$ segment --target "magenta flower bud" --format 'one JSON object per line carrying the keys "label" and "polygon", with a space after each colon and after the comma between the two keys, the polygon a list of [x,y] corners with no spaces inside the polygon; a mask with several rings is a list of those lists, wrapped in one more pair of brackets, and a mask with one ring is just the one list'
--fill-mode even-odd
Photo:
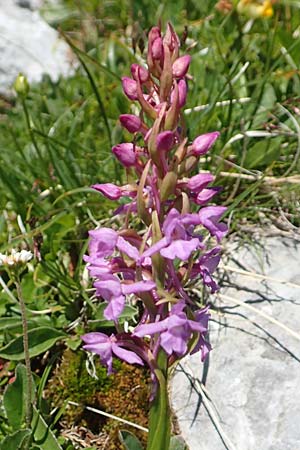
{"label": "magenta flower bud", "polygon": [[158,60],[162,59],[164,53],[163,48],[163,42],[161,38],[162,37],[157,37],[154,41],[151,48],[152,54],[153,59]]}
{"label": "magenta flower bud", "polygon": [[131,65],[131,72],[133,77],[136,81],[139,79],[141,83],[144,83],[148,81],[149,77],[149,73],[147,69],[135,63]]}
{"label": "magenta flower bud", "polygon": [[164,131],[160,133],[159,133],[156,138],[156,146],[158,151],[167,151],[171,150],[174,144],[175,138],[175,136],[173,132],[171,131]]}
{"label": "magenta flower bud", "polygon": [[214,176],[210,173],[201,173],[191,177],[187,184],[187,187],[193,192],[197,193],[207,186],[210,183],[214,180]]}
{"label": "magenta flower bud", "polygon": [[156,38],[161,37],[161,33],[159,27],[152,27],[150,31],[149,32],[148,37],[148,41],[149,49],[152,48],[152,45]]}
{"label": "magenta flower bud", "polygon": [[122,84],[123,90],[126,96],[131,100],[137,100],[138,98],[137,89],[137,85],[136,81],[128,77],[122,77]]}
{"label": "magenta flower bud", "polygon": [[[148,69],[153,75],[158,76],[160,75],[161,69],[157,63],[157,60],[154,60],[153,55],[153,49],[152,51],[153,44],[156,39],[161,37],[161,33],[159,28],[157,27],[153,27],[150,31],[148,35],[148,46],[147,59]],[[157,50],[155,50],[155,53],[157,53]]]}
{"label": "magenta flower bud", "polygon": [[173,76],[177,78],[183,78],[186,74],[188,70],[190,63],[191,59],[190,55],[185,55],[181,57],[177,58],[173,64],[172,68]]}
{"label": "magenta flower bud", "polygon": [[122,190],[117,186],[113,184],[109,183],[106,183],[102,184],[96,184],[92,186],[91,187],[96,190],[102,194],[107,198],[111,200],[118,200],[122,195]]}
{"label": "magenta flower bud", "polygon": [[179,104],[179,108],[181,108],[185,105],[186,101],[187,93],[187,84],[185,80],[184,79],[180,79],[178,83]]}
{"label": "magenta flower bud", "polygon": [[197,156],[206,154],[211,147],[219,136],[221,134],[220,133],[216,131],[216,132],[207,133],[199,136],[193,141],[191,148],[191,153]]}
{"label": "magenta flower bud", "polygon": [[200,205],[204,205],[205,204],[213,198],[216,194],[220,192],[222,188],[220,187],[215,187],[211,188],[207,188],[200,191],[197,196],[196,200],[196,204]]}
{"label": "magenta flower bud", "polygon": [[[180,79],[177,84],[178,88],[178,107],[181,108],[185,105],[186,101],[187,93],[187,84],[185,80],[184,79]],[[171,103],[173,103],[174,102],[176,98],[175,89],[173,88],[171,92]]]}
{"label": "magenta flower bud", "polygon": [[131,143],[122,143],[113,147],[112,150],[113,153],[120,162],[126,167],[130,167],[135,165],[137,161],[137,157],[135,151],[135,146]]}
{"label": "magenta flower bud", "polygon": [[166,32],[163,41],[168,47],[174,59],[173,60],[177,58],[178,56],[179,49],[180,45],[180,41],[174,29],[170,23],[168,23]]}
{"label": "magenta flower bud", "polygon": [[142,126],[142,122],[140,118],[134,115],[128,114],[121,114],[119,118],[121,125],[125,128],[131,133],[139,132]]}

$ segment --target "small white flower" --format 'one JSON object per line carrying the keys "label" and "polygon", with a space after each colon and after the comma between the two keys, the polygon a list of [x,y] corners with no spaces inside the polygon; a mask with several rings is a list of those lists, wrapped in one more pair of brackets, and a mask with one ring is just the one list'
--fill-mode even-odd
{"label": "small white flower", "polygon": [[33,255],[33,253],[29,251],[25,250],[22,250],[19,252],[14,249],[12,249],[10,254],[8,255],[0,253],[0,265],[6,265],[11,267],[17,265],[21,265],[25,264],[32,259]]}

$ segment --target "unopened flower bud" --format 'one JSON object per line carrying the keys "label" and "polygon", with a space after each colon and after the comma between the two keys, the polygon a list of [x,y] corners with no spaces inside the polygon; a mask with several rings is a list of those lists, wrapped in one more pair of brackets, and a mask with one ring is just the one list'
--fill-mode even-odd
{"label": "unopened flower bud", "polygon": [[107,198],[111,200],[117,200],[122,196],[122,192],[120,188],[117,186],[111,183],[106,183],[102,184],[96,184],[91,186],[92,188],[96,190],[102,194]]}
{"label": "unopened flower bud", "polygon": [[187,93],[187,84],[185,80],[186,79],[180,79],[177,83],[178,96],[178,100],[176,100],[176,86],[172,89],[171,94],[171,101],[172,105],[175,101],[178,101],[177,108],[181,108],[185,105],[186,101]]}
{"label": "unopened flower bud", "polygon": [[161,37],[161,33],[160,28],[155,26],[154,28],[153,26],[149,32],[148,37],[148,45],[151,46],[155,39],[159,37]]}
{"label": "unopened flower bud", "polygon": [[220,187],[213,187],[211,188],[207,188],[200,191],[202,192],[199,192],[196,198],[196,203],[199,205],[203,205],[207,203],[209,201],[218,193],[219,193],[222,188]]}
{"label": "unopened flower bud", "polygon": [[13,87],[17,94],[18,95],[24,98],[26,98],[27,95],[29,91],[30,87],[27,79],[26,76],[21,73],[19,73],[19,74],[15,80],[14,85]]}
{"label": "unopened flower bud", "polygon": [[153,44],[156,39],[161,37],[161,33],[159,28],[157,27],[152,27],[148,35],[148,45],[147,62],[149,71],[155,75],[155,76],[159,75],[159,68],[158,68],[156,63],[153,58],[153,54],[152,50]]}
{"label": "unopened flower bud", "polygon": [[127,129],[130,133],[134,133],[140,131],[141,127],[142,127],[142,123],[141,119],[137,116],[129,114],[121,114],[119,118],[120,121],[122,126]]}
{"label": "unopened flower bud", "polygon": [[179,104],[179,108],[181,108],[185,105],[186,101],[187,93],[187,84],[185,80],[184,79],[180,79],[178,83]]}
{"label": "unopened flower bud", "polygon": [[175,60],[172,67],[173,76],[177,78],[183,78],[186,74],[188,70],[190,63],[191,59],[190,55],[185,55]]}
{"label": "unopened flower bud", "polygon": [[180,42],[179,38],[174,29],[170,23],[168,23],[166,32],[163,41],[164,44],[167,45],[172,56],[172,60],[174,61],[178,56],[180,44]]}
{"label": "unopened flower bud", "polygon": [[161,60],[163,57],[164,52],[163,49],[163,42],[161,38],[162,37],[157,37],[154,41],[151,48],[152,54],[153,59],[157,60]]}
{"label": "unopened flower bud", "polygon": [[202,173],[194,176],[190,178],[187,184],[187,187],[193,192],[198,192],[202,190],[204,188],[210,183],[214,180],[214,176],[210,173]]}
{"label": "unopened flower bud", "polygon": [[221,134],[220,133],[216,131],[216,132],[207,133],[199,136],[193,141],[191,148],[191,152],[193,155],[197,155],[197,156],[206,154],[211,147],[219,136]]}
{"label": "unopened flower bud", "polygon": [[122,77],[122,84],[123,90],[126,96],[131,100],[137,100],[138,98],[137,89],[137,85],[136,81],[128,77]]}
{"label": "unopened flower bud", "polygon": [[135,165],[137,161],[137,157],[135,151],[135,146],[131,143],[122,143],[113,147],[112,150],[113,153],[120,162],[126,167],[130,167]]}
{"label": "unopened flower bud", "polygon": [[167,151],[171,150],[174,145],[174,143],[175,137],[173,132],[171,131],[164,131],[160,133],[159,133],[156,138],[156,146],[158,151]]}
{"label": "unopened flower bud", "polygon": [[134,79],[135,80],[137,81],[138,80],[142,83],[144,83],[148,81],[149,79],[149,73],[147,69],[135,63],[131,65],[131,72]]}

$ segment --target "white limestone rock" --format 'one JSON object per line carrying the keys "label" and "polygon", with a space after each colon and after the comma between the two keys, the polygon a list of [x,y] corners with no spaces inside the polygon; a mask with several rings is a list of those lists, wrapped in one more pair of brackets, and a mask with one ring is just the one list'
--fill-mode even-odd
{"label": "white limestone rock", "polygon": [[[208,363],[204,367],[198,354],[186,358],[177,369],[172,384],[172,402],[183,436],[191,450],[300,450],[300,341],[286,331],[258,314],[236,305],[231,301],[225,300],[218,305],[223,307],[224,316],[213,314],[210,329],[210,340],[213,346]],[[300,289],[286,284],[249,277],[231,273],[231,286],[221,290],[222,294],[245,302],[270,316],[300,334]],[[246,249],[231,253],[249,270],[267,275],[276,279],[300,284],[300,243],[292,240],[277,238],[268,238],[259,249]],[[220,426],[224,441],[220,437],[208,414],[195,385],[196,379],[201,380],[206,379],[205,385],[213,403],[207,402],[211,412]]]}
{"label": "white limestone rock", "polygon": [[0,0],[0,92],[5,94],[9,93],[12,85],[17,75],[21,72],[27,76],[29,82],[39,82],[44,74],[48,74],[55,82],[61,76],[69,76],[72,72],[72,54],[70,48],[63,40],[59,38],[57,31],[49,26],[43,19],[36,8],[40,4],[38,0]]}

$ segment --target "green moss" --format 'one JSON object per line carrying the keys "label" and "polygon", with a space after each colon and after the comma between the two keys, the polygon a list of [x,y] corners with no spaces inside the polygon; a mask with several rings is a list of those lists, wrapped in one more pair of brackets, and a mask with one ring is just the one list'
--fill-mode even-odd
{"label": "green moss", "polygon": [[148,369],[129,365],[116,359],[114,361],[115,374],[108,376],[105,368],[95,358],[95,368],[98,379],[92,378],[86,370],[87,355],[82,351],[74,352],[68,348],[64,353],[60,363],[56,368],[52,377],[47,386],[46,395],[51,402],[53,406],[62,406],[69,400],[77,403],[82,406],[70,406],[66,408],[62,418],[65,427],[71,428],[75,425],[84,426],[96,434],[103,432],[109,437],[109,444],[106,450],[116,450],[120,449],[118,434],[119,428],[127,429],[138,435],[142,442],[146,442],[146,434],[131,427],[109,419],[86,410],[83,406],[92,406],[141,425],[147,428],[149,408],[149,395],[150,375]]}
{"label": "green moss", "polygon": [[55,374],[52,380],[54,384],[50,388],[55,397],[63,399],[69,398],[73,401],[80,402],[85,401],[85,402],[94,397],[97,392],[107,392],[112,384],[112,378],[107,375],[106,368],[99,364],[96,364],[96,374],[98,379],[91,377],[87,371],[86,366],[86,356],[83,351],[74,352],[68,348],[63,355],[61,363],[55,372]]}

